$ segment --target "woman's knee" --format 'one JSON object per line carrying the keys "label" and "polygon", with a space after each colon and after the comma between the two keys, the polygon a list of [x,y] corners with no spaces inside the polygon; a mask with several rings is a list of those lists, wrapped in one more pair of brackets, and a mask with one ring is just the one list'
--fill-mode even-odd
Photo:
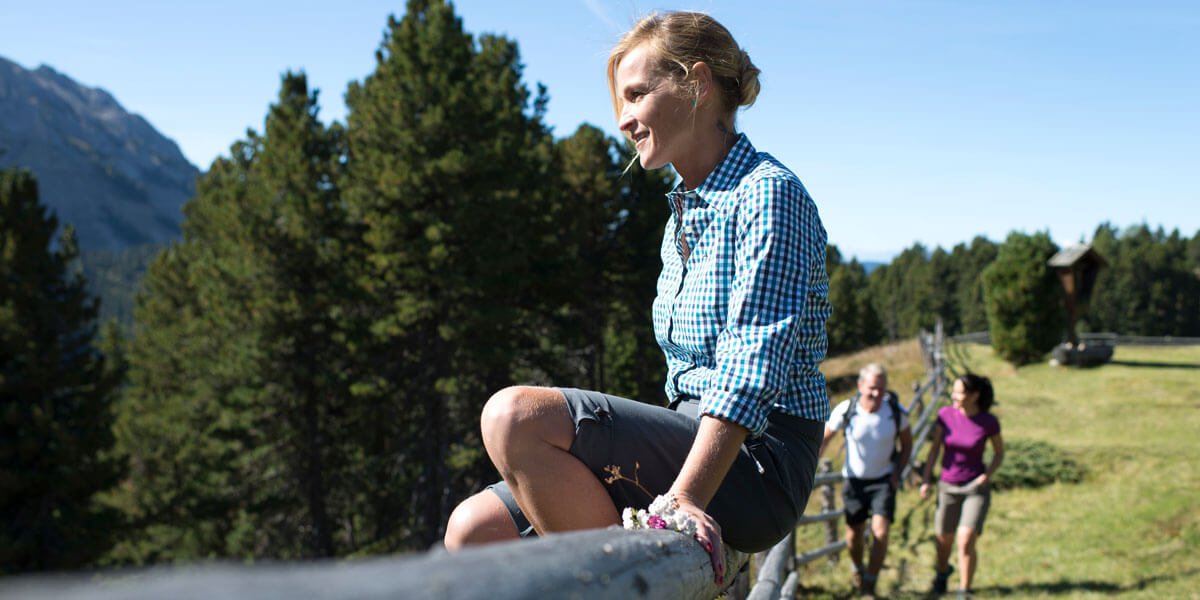
{"label": "woman's knee", "polygon": [[974,550],[975,542],[977,538],[976,532],[972,528],[961,527],[956,531],[957,543],[960,549],[964,552],[970,552]]}
{"label": "woman's knee", "polygon": [[444,545],[449,550],[456,550],[466,545],[486,543],[519,538],[517,528],[502,501],[491,491],[483,491],[466,499],[453,510],[448,521],[444,538]]}
{"label": "woman's knee", "polygon": [[521,424],[525,420],[529,418],[530,400],[536,393],[538,388],[527,386],[511,386],[494,393],[485,404],[481,416],[481,424],[484,433],[502,434]]}
{"label": "woman's knee", "polygon": [[[569,418],[561,393],[557,389],[529,386],[510,386],[495,393],[486,403],[481,414],[481,427],[485,445],[499,450],[516,440],[533,439],[550,439],[563,433],[559,430],[569,425]],[[568,415],[565,419],[561,415]]]}

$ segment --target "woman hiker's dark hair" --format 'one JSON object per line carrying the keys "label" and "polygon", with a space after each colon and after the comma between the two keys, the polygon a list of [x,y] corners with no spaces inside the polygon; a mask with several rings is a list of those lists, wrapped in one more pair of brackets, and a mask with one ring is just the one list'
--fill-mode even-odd
{"label": "woman hiker's dark hair", "polygon": [[968,372],[959,378],[963,385],[965,391],[969,393],[977,393],[977,405],[982,412],[990,412],[990,408],[994,405],[994,393],[992,384],[988,378]]}

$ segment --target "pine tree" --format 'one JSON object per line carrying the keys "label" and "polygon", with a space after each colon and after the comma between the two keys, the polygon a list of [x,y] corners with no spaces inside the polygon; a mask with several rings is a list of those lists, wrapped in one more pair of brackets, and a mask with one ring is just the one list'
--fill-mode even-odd
{"label": "pine tree", "polygon": [[558,142],[556,150],[562,182],[560,208],[553,220],[561,225],[559,269],[546,275],[554,278],[571,295],[563,300],[566,308],[559,320],[564,330],[564,341],[575,350],[577,373],[566,373],[567,378],[559,381],[563,384],[597,390],[613,389],[606,377],[606,356],[609,349],[607,337],[609,317],[616,311],[615,296],[619,291],[610,277],[621,266],[614,264],[614,254],[620,242],[621,212],[624,208],[618,177],[621,167],[616,161],[614,143],[599,129],[584,124],[571,136]]}
{"label": "pine tree", "polygon": [[557,383],[587,387],[652,403],[663,402],[662,378],[665,374],[665,362],[654,338],[650,310],[661,260],[659,252],[668,210],[664,199],[675,175],[670,170],[646,171],[640,168],[624,169],[633,155],[625,143],[606,136],[596,127],[584,124],[571,136],[556,144],[563,185],[555,187],[562,191],[561,208],[554,218],[559,236],[560,269],[547,276],[571,295],[561,316],[565,340],[573,340],[584,360],[581,379],[569,373]]}
{"label": "pine tree", "polygon": [[928,270],[931,283],[928,289],[929,297],[923,304],[928,309],[928,314],[921,317],[922,329],[931,330],[933,325],[940,319],[946,332],[961,332],[959,298],[958,290],[961,286],[953,255],[937,246],[929,256]]}
{"label": "pine tree", "polygon": [[197,184],[197,196],[185,206],[184,241],[167,248],[151,263],[135,308],[135,331],[128,344],[129,386],[121,401],[116,431],[120,448],[130,456],[130,475],[116,501],[132,522],[135,532],[114,550],[110,559],[117,563],[156,563],[225,556],[250,557],[267,553],[256,538],[261,529],[256,519],[273,480],[251,476],[265,456],[263,437],[256,434],[256,401],[263,384],[256,376],[259,347],[248,283],[257,279],[259,261],[242,247],[250,239],[246,226],[255,222],[246,215],[253,145],[241,142],[233,146],[230,158],[218,158]]}
{"label": "pine tree", "polygon": [[951,258],[955,272],[955,288],[949,291],[956,296],[956,302],[959,312],[957,329],[948,329],[952,333],[968,333],[984,331],[988,328],[988,324],[984,301],[981,275],[984,269],[996,258],[997,245],[982,236],[976,236],[968,245],[961,243],[956,245],[951,252]]}
{"label": "pine tree", "polygon": [[914,336],[922,329],[931,329],[937,321],[935,297],[950,291],[939,287],[940,282],[935,282],[929,260],[928,252],[922,244],[917,243],[896,256],[891,263],[874,270],[870,275],[871,297],[888,341]]}
{"label": "pine tree", "polygon": [[[326,557],[355,549],[352,540],[334,535],[351,522],[352,485],[346,473],[354,432],[345,418],[350,386],[346,332],[351,328],[339,318],[351,286],[344,275],[349,228],[336,187],[341,158],[338,129],[327,130],[317,119],[316,93],[310,94],[304,74],[285,74],[278,99],[267,116],[265,137],[250,132],[249,139],[234,146],[231,159],[219,159],[198,187],[198,196],[188,207],[184,242],[166,253],[152,268],[138,318],[142,326],[132,351],[133,383],[121,437],[141,468],[135,470],[127,506],[144,516],[146,543],[125,549],[126,560],[161,560],[209,555],[266,556],[283,558]],[[165,451],[143,442],[165,436],[170,441]],[[193,487],[177,475],[184,472],[207,485]]]}
{"label": "pine tree", "polygon": [[871,291],[865,268],[855,259],[843,264],[840,252],[835,245],[828,245],[826,267],[830,277],[829,294],[832,312],[827,324],[830,355],[849,352],[879,343],[883,336],[883,332],[871,298]]}
{"label": "pine tree", "polygon": [[[654,404],[664,403],[665,358],[654,336],[651,307],[657,292],[656,284],[662,265],[660,254],[664,230],[669,214],[665,194],[672,189],[676,177],[674,172],[666,169],[650,171],[635,167],[623,175],[619,175],[622,207],[617,214],[619,218],[613,226],[619,226],[618,243],[613,254],[608,278],[616,294],[609,319],[607,364],[612,393]],[[634,158],[634,150],[629,142],[614,143],[617,153],[617,163],[623,168]]]}
{"label": "pine tree", "polygon": [[[278,102],[272,106],[266,120],[266,135],[252,170],[263,188],[270,191],[269,211],[258,238],[264,276],[255,296],[262,347],[261,367],[266,384],[259,408],[275,453],[274,461],[287,475],[278,487],[280,506],[287,497],[301,501],[281,514],[287,523],[278,546],[308,557],[332,557],[349,543],[334,544],[335,506],[348,511],[344,492],[340,505],[333,497],[337,487],[349,484],[343,478],[352,429],[345,421],[350,384],[348,354],[342,341],[349,326],[338,316],[353,290],[346,274],[346,248],[351,232],[339,197],[340,129],[328,130],[318,119],[317,93],[309,93],[305,75],[288,73],[283,79]],[[351,514],[342,514],[343,522],[349,522]],[[292,531],[305,533],[293,538]]]}
{"label": "pine tree", "polygon": [[1175,231],[1168,235],[1160,228],[1154,232],[1143,224],[1120,231],[1106,223],[1097,228],[1092,245],[1108,264],[1098,274],[1091,302],[1084,318],[1088,329],[1110,331],[1130,335],[1165,335],[1186,336],[1200,334],[1200,280],[1189,256],[1189,246],[1194,244]]}
{"label": "pine tree", "polygon": [[[477,43],[445,1],[411,0],[403,19],[390,18],[374,72],[348,90],[347,138],[349,157],[345,196],[352,218],[362,226],[366,257],[358,277],[364,304],[355,311],[372,337],[357,353],[370,376],[353,389],[374,408],[365,422],[363,455],[378,463],[362,486],[371,507],[366,517],[379,548],[426,547],[440,539],[451,501],[495,476],[479,449],[478,414],[489,394],[512,382],[514,371],[539,343],[540,332],[529,327],[549,285],[533,273],[553,247],[545,189],[553,146],[541,119],[545,98],[537,97],[529,114],[530,94],[523,84],[516,44],[501,37],[481,36]],[[460,467],[454,475],[447,468],[448,460]]]}
{"label": "pine tree", "polygon": [[1053,269],[1045,263],[1059,250],[1046,233],[1029,235],[1013,231],[999,248],[994,262],[983,271],[984,295],[988,316],[992,345],[999,356],[1018,366],[1039,360],[1064,338],[1066,316],[1062,290]]}
{"label": "pine tree", "polygon": [[36,180],[27,172],[0,170],[0,573],[79,568],[93,564],[110,546],[119,523],[117,515],[99,501],[99,495],[115,486],[121,474],[121,463],[113,452],[112,409],[114,390],[122,376],[93,345],[98,304],[86,291],[84,279],[71,269],[78,254],[72,228],[66,227],[55,245],[53,238],[59,224],[39,202]]}

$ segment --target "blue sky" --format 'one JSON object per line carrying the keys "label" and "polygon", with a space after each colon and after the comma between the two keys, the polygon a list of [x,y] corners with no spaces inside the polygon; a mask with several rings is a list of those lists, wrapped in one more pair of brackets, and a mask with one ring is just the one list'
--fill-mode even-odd
{"label": "blue sky", "polygon": [[[649,9],[704,9],[728,26],[765,74],[760,101],[737,118],[758,148],[774,154],[798,174],[816,200],[833,244],[861,260],[885,260],[916,242],[947,248],[980,234],[1000,242],[1009,231],[1048,231],[1060,245],[1087,239],[1104,220],[1121,227],[1143,222],[1195,235],[1200,224],[1200,3],[1163,1],[795,0],[790,1],[704,0],[668,5],[652,0],[583,0],[527,1],[462,0],[455,3],[468,31],[502,33],[518,41],[530,87],[542,81],[551,95],[548,119],[561,138],[586,121],[616,134],[603,74],[608,49],[619,34]],[[145,1],[0,0],[0,55],[31,69],[44,63],[86,85],[103,88],[179,144],[185,155],[202,170],[250,128],[259,129],[285,70],[304,70],[321,93],[322,117],[342,121],[346,84],[370,73],[389,13],[403,14],[403,1],[354,0],[350,2],[218,0],[196,3]]]}

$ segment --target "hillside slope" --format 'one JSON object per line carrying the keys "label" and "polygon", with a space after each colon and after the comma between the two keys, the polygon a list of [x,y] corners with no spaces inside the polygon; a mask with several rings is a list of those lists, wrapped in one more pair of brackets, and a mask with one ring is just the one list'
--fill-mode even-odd
{"label": "hillside slope", "polygon": [[[1159,347],[1117,346],[1113,364],[1090,369],[1066,369],[1037,364],[1015,369],[996,358],[987,346],[957,345],[948,353],[963,367],[992,377],[997,391],[997,412],[1007,444],[1019,439],[1050,443],[1087,470],[1082,483],[995,492],[985,534],[978,543],[980,562],[974,590],[980,597],[1039,598],[1093,598],[1114,596],[1138,598],[1194,598],[1200,586],[1200,572],[1195,559],[1200,550],[1200,471],[1196,440],[1200,417],[1200,346]],[[933,571],[933,501],[922,502],[914,489],[905,489],[899,497],[887,563],[881,577],[879,591],[891,597],[922,597],[928,590]],[[843,553],[837,566],[817,560],[801,572],[805,598],[844,598],[850,595],[849,561]],[[912,352],[871,350],[861,356],[883,358],[894,371],[920,369],[914,341]],[[824,527],[800,528],[799,550],[811,549],[823,543]],[[851,370],[850,362],[824,365],[827,376]]]}
{"label": "hillside slope", "polygon": [[117,250],[148,243],[161,243],[179,238],[183,203],[193,195],[198,170],[186,160],[175,143],[158,132],[144,118],[127,112],[113,97],[102,89],[83,86],[45,65],[31,71],[0,56],[0,167],[19,167],[31,170],[38,180],[41,201],[55,212],[61,222],[75,225],[81,248]]}

